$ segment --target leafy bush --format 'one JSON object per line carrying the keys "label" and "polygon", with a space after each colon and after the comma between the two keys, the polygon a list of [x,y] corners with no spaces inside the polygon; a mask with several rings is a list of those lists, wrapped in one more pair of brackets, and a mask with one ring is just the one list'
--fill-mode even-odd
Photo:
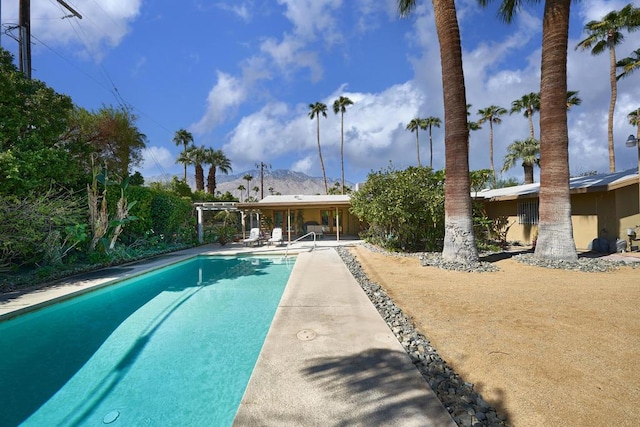
{"label": "leafy bush", "polygon": [[433,251],[441,250],[444,234],[444,171],[433,172],[431,168],[421,167],[411,167],[403,171],[398,171],[390,167],[386,171],[370,173],[362,189],[352,194],[351,203],[351,212],[361,220],[369,224],[369,228],[362,236],[368,240],[391,250],[416,251],[420,250]]}
{"label": "leafy bush", "polygon": [[51,189],[45,193],[34,193],[24,197],[8,196],[0,198],[0,269],[14,269],[22,265],[49,264],[58,264],[62,262],[64,257],[79,246],[86,238],[86,205],[83,197],[65,192],[56,193]]}

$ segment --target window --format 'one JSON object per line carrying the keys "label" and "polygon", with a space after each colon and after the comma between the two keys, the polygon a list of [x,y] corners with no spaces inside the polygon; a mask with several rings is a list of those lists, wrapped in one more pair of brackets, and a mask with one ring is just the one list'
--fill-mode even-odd
{"label": "window", "polygon": [[527,201],[519,202],[517,208],[518,220],[519,224],[524,224],[533,225],[538,224],[538,215],[539,203],[537,199],[533,201]]}

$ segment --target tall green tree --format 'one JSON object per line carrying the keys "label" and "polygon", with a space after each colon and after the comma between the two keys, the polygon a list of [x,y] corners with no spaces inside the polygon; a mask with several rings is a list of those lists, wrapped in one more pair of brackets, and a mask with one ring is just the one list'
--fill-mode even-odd
{"label": "tall green tree", "polygon": [[511,105],[510,114],[518,113],[523,112],[524,117],[528,119],[530,132],[529,138],[534,138],[534,131],[533,116],[536,111],[540,111],[540,94],[532,92],[522,96],[521,98],[513,101]]}
{"label": "tall green tree", "polygon": [[617,101],[616,54],[616,46],[620,45],[624,39],[623,31],[634,31],[640,28],[640,8],[635,7],[630,3],[619,11],[615,10],[608,13],[599,21],[594,20],[585,24],[584,30],[587,36],[577,44],[576,49],[589,50],[593,56],[609,51],[610,63],[610,79],[611,93],[609,109],[608,126],[608,140],[610,172],[615,172],[615,152],[613,131],[615,106]]}
{"label": "tall green tree", "polygon": [[309,105],[309,111],[308,115],[311,120],[317,119],[317,140],[319,156],[322,171],[325,190],[325,194],[329,193],[324,163],[322,155],[320,140],[320,116],[327,117],[327,106],[323,103],[317,102]]}
{"label": "tall green tree", "polygon": [[20,197],[34,191],[42,192],[57,184],[67,186],[75,184],[77,177],[77,167],[68,149],[60,149],[64,142],[64,135],[73,105],[71,99],[67,96],[57,93],[39,80],[28,80],[15,68],[12,55],[0,47],[0,195],[12,194]]}
{"label": "tall green tree", "polygon": [[[542,167],[540,175],[539,234],[535,252],[536,257],[544,259],[574,261],[578,259],[573,236],[569,182],[567,103],[567,56],[569,21],[571,0],[546,0],[543,15],[543,24],[540,95],[540,159]],[[524,1],[502,0],[498,15],[506,22],[510,22]],[[478,0],[484,6],[491,0]],[[535,0],[529,0],[528,3],[539,3]]]}
{"label": "tall green tree", "polygon": [[[188,145],[194,141],[193,136],[191,133],[184,129],[180,129],[174,133],[173,142],[178,146],[183,146],[183,153],[187,152]],[[188,164],[184,163],[184,175],[183,180],[186,184],[187,178],[187,165]]]}
{"label": "tall green tree", "polygon": [[346,111],[346,107],[353,104],[353,101],[347,97],[341,96],[333,102],[333,110],[335,114],[341,113],[341,144],[340,148],[341,166],[341,194],[344,194],[345,185],[344,174],[344,156],[343,152],[344,142],[344,114]]}
{"label": "tall green tree", "polygon": [[406,125],[406,129],[412,132],[416,132],[416,143],[417,159],[418,167],[422,166],[421,165],[420,157],[419,134],[419,129],[426,130],[427,128],[427,124],[426,119],[420,118],[414,118]]}
{"label": "tall green tree", "polygon": [[618,81],[622,78],[627,77],[635,71],[640,68],[640,49],[635,49],[629,57],[624,58],[620,60],[616,63],[616,67],[621,69],[623,71],[616,78]]}
{"label": "tall green tree", "polygon": [[524,184],[530,184],[534,182],[534,166],[539,166],[540,162],[539,158],[540,152],[540,143],[538,140],[529,138],[524,140],[516,140],[507,147],[507,154],[505,155],[502,170],[504,172],[512,168],[516,164],[518,160],[522,160],[522,166],[524,170]]}
{"label": "tall green tree", "polygon": [[216,176],[217,172],[227,174],[232,171],[231,162],[227,157],[222,150],[219,149],[207,148],[206,151],[204,163],[210,165],[210,166],[207,178],[207,189],[209,194],[214,195],[217,185],[217,181]]}
{"label": "tall green tree", "polygon": [[432,116],[425,118],[427,126],[427,127],[429,131],[430,151],[430,160],[429,167],[433,169],[433,150],[432,129],[433,127],[437,127],[439,128],[441,124],[441,119],[437,117]]}
{"label": "tall green tree", "polygon": [[139,166],[143,158],[142,151],[146,146],[146,135],[140,132],[136,124],[137,116],[127,107],[116,108],[112,106],[103,106],[96,114],[97,135],[92,143],[98,155],[99,161],[107,167],[111,176],[121,181],[130,175],[132,166]]}
{"label": "tall green tree", "polygon": [[494,163],[493,136],[493,124],[500,124],[503,120],[499,117],[508,113],[505,108],[494,105],[491,106],[478,110],[478,115],[481,116],[477,123],[482,124],[486,122],[489,122],[490,132],[489,146],[490,162],[490,167],[494,183],[496,179]]}
{"label": "tall green tree", "polygon": [[[478,258],[473,229],[472,208],[470,193],[468,128],[467,123],[466,94],[462,61],[462,52],[459,28],[454,0],[432,0],[440,49],[445,123],[445,164],[446,174],[445,197],[445,235],[442,255],[444,260],[462,263],[476,262]],[[407,16],[416,5],[416,0],[398,0],[400,16]]]}

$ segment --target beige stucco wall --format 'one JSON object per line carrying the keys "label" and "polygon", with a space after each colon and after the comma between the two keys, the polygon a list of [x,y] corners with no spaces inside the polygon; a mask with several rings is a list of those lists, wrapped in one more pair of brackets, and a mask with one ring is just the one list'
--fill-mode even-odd
{"label": "beige stucco wall", "polygon": [[[322,211],[329,210],[335,215],[336,207],[314,207],[312,208],[298,209],[292,208],[291,211],[293,214],[293,228],[297,230],[296,220],[301,210],[303,218],[303,223],[314,221],[318,224],[322,224]],[[347,235],[357,236],[359,232],[359,222],[357,218],[349,213],[349,207],[340,207],[340,223],[342,227],[341,233]],[[286,217],[287,207],[274,209],[268,208],[261,208],[261,215],[274,218],[275,212],[284,212],[285,224],[286,227]],[[330,231],[330,233],[335,233],[335,228]]]}
{"label": "beige stucco wall", "polygon": [[[599,192],[572,194],[571,198],[572,208],[572,220],[574,239],[577,250],[587,250],[595,237],[603,237],[612,242],[617,238],[626,239],[626,229],[640,224],[640,217],[638,205],[638,184],[606,192]],[[507,236],[507,241],[518,241],[524,244],[530,244],[534,235],[536,226],[518,224],[517,210],[518,200],[485,202],[485,208],[487,215],[491,218],[505,217],[510,226]],[[640,230],[635,231],[640,234]]]}

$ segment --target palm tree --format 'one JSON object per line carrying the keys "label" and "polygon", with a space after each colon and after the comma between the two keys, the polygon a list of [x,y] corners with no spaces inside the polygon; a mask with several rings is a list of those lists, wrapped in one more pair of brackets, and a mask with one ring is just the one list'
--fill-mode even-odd
{"label": "palm tree", "polygon": [[186,175],[186,170],[188,165],[192,165],[193,164],[193,160],[189,152],[189,150],[184,150],[186,151],[181,152],[178,157],[175,163],[179,163],[184,165],[185,173],[185,175],[183,181],[186,185],[187,182]]}
{"label": "palm tree", "polygon": [[[432,0],[436,26],[440,47],[440,52],[445,119],[445,166],[446,174],[445,197],[445,228],[444,245],[442,255],[444,260],[462,263],[477,262],[478,256],[473,229],[472,208],[470,193],[469,158],[468,135],[466,108],[466,95],[462,62],[461,41],[454,0]],[[416,5],[416,0],[398,0],[399,11],[402,16],[407,16]]]}
{"label": "palm tree", "polygon": [[566,106],[568,111],[572,106],[577,106],[581,105],[582,100],[578,96],[579,91],[568,91],[567,94],[567,99]]}
{"label": "palm tree", "polygon": [[237,188],[238,191],[239,189],[240,198],[239,196],[240,202],[242,202],[242,198],[243,192],[244,192],[246,188],[245,189],[244,185],[239,185]]}
{"label": "palm tree", "polygon": [[623,59],[617,62],[616,67],[622,69],[622,73],[618,75],[616,79],[618,80],[622,78],[627,77],[640,67],[640,49],[635,49],[629,57]]}
{"label": "palm tree", "polygon": [[206,157],[206,150],[204,146],[198,147],[192,146],[187,149],[187,155],[191,158],[191,162],[195,167],[195,175],[196,191],[204,191],[204,171],[202,165],[205,161]]}
{"label": "palm tree", "polygon": [[432,129],[433,127],[437,127],[439,128],[441,124],[441,119],[437,117],[431,116],[425,119],[429,132],[430,148],[430,160],[429,167],[433,169],[433,152],[432,133]]}
{"label": "palm tree", "polygon": [[493,124],[501,124],[502,119],[499,117],[507,113],[507,109],[494,105],[492,105],[486,108],[478,110],[478,114],[482,117],[478,121],[479,125],[485,122],[488,122],[490,127],[490,138],[489,142],[490,160],[490,167],[492,174],[492,178],[495,183],[496,179],[493,156]]}
{"label": "palm tree", "polygon": [[640,27],[640,8],[635,7],[630,3],[619,11],[612,11],[603,17],[601,21],[591,21],[586,24],[584,28],[588,36],[577,44],[576,49],[586,50],[591,49],[591,55],[598,55],[608,50],[610,58],[610,77],[611,95],[609,108],[608,127],[608,140],[610,172],[615,172],[615,158],[613,128],[614,122],[614,114],[617,97],[617,87],[616,68],[617,64],[615,47],[624,41],[623,30],[634,31]]}
{"label": "palm tree", "polygon": [[507,153],[504,158],[504,163],[502,169],[502,173],[512,168],[518,160],[522,160],[522,166],[524,170],[524,184],[530,184],[534,182],[534,166],[539,165],[540,143],[538,140],[529,138],[525,140],[516,140],[507,147]]}
{"label": "palm tree", "polygon": [[325,170],[324,164],[321,151],[320,138],[320,115],[327,117],[326,110],[327,112],[327,106],[321,102],[317,102],[313,104],[309,104],[309,117],[312,121],[315,117],[317,120],[317,140],[319,156],[322,171],[325,190],[325,194],[328,194],[328,188]]}
{"label": "palm tree", "polygon": [[640,108],[638,108],[627,115],[628,121],[632,126],[636,126],[637,128],[637,133],[636,138],[640,138]]}
{"label": "palm tree", "polygon": [[232,170],[230,161],[221,149],[215,150],[212,148],[207,148],[204,163],[210,165],[210,166],[207,178],[207,188],[209,194],[214,195],[217,186],[216,173],[220,172],[227,175]]}
{"label": "palm tree", "polygon": [[419,129],[426,130],[427,128],[427,124],[426,119],[420,118],[414,118],[407,124],[406,129],[412,132],[416,132],[416,143],[417,155],[418,167],[422,166],[421,165],[420,157],[419,140]]}
{"label": "palm tree", "polygon": [[522,96],[523,97],[519,99],[512,102],[511,107],[510,114],[523,111],[524,116],[528,119],[529,123],[530,135],[529,137],[533,139],[534,137],[534,132],[533,115],[536,111],[540,111],[540,94],[532,92]]}
{"label": "palm tree", "polygon": [[[571,0],[546,0],[543,15],[542,56],[541,63],[541,89],[539,98],[540,124],[541,137],[540,142],[540,156],[542,166],[540,176],[539,233],[535,253],[536,257],[543,259],[573,261],[577,260],[577,254],[573,237],[569,183],[567,105],[567,57],[569,21]],[[504,21],[510,22],[522,2],[510,0],[501,0],[500,15]],[[486,5],[490,0],[479,0],[482,5]],[[539,3],[535,0],[528,0],[529,3]]]}
{"label": "palm tree", "polygon": [[341,184],[341,194],[344,194],[344,158],[343,154],[344,136],[344,114],[348,105],[352,105],[354,103],[348,97],[340,96],[333,104],[333,110],[335,114],[341,113],[341,145],[340,150],[342,179]]}
{"label": "palm tree", "polygon": [[247,185],[246,189],[247,193],[247,200],[249,197],[250,183],[253,179],[253,176],[250,174],[248,173],[244,175],[242,179],[246,181],[247,181]]}
{"label": "palm tree", "polygon": [[[183,145],[184,149],[182,150],[184,154],[187,150],[188,145],[194,141],[193,137],[191,133],[184,129],[180,129],[175,132],[174,136],[173,141],[177,146]],[[184,163],[184,176],[183,180],[186,184],[187,176],[187,165],[188,164]]]}

